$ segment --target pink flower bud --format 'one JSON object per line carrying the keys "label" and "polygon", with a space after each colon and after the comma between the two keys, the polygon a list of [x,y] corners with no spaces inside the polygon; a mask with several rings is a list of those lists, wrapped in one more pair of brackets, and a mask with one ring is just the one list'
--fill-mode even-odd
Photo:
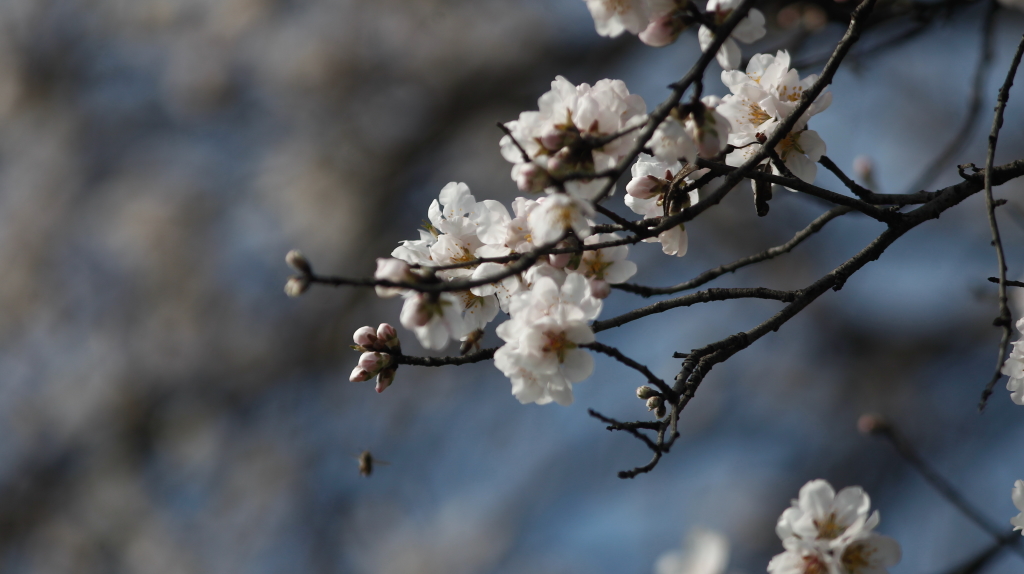
{"label": "pink flower bud", "polygon": [[648,175],[634,178],[626,185],[626,190],[628,194],[639,199],[648,199],[663,192],[664,181],[653,176]]}
{"label": "pink flower bud", "polygon": [[409,329],[426,326],[432,318],[433,314],[426,295],[421,293],[416,293],[408,297],[403,305],[403,308],[400,314],[400,320],[402,325]]}
{"label": "pink flower bud", "polygon": [[863,155],[859,155],[854,159],[853,166],[854,172],[859,179],[866,181],[871,180],[873,173],[873,162],[870,157]]}
{"label": "pink flower bud", "polygon": [[381,323],[378,328],[376,335],[379,343],[382,342],[386,348],[391,350],[400,349],[400,344],[397,332],[394,327],[386,323]]}
{"label": "pink flower bud", "polygon": [[375,389],[377,393],[381,393],[392,384],[395,378],[397,367],[393,367],[382,370],[378,376]]}
{"label": "pink flower bud", "polygon": [[365,370],[357,366],[352,372],[349,378],[350,382],[361,382],[366,381],[373,377],[373,375]]}
{"label": "pink flower bud", "polygon": [[653,47],[661,47],[666,46],[674,42],[680,33],[682,28],[676,25],[671,13],[659,17],[650,22],[645,30],[639,33],[639,37],[642,42]]}
{"label": "pink flower bud", "polygon": [[368,349],[373,348],[378,338],[371,326],[364,326],[355,331],[353,338],[355,344]]}
{"label": "pink flower bud", "polygon": [[565,132],[559,129],[551,128],[544,133],[540,138],[540,142],[543,147],[550,151],[557,151],[563,148],[565,144],[566,136]]}
{"label": "pink flower bud", "polygon": [[360,357],[357,367],[368,372],[375,374],[380,371],[384,364],[385,360],[383,354],[376,352],[364,352]]}
{"label": "pink flower bud", "polygon": [[594,298],[602,299],[606,298],[610,295],[611,287],[609,283],[600,279],[591,279],[589,283],[591,294]]}

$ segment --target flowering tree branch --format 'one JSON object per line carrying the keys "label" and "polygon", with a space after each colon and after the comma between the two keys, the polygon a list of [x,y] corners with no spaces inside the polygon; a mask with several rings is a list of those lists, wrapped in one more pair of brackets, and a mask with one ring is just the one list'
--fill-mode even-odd
{"label": "flowering tree branch", "polygon": [[993,239],[993,245],[996,251],[999,276],[999,314],[994,323],[1002,329],[995,372],[983,392],[979,407],[979,411],[984,408],[995,384],[1001,376],[1002,367],[1008,350],[1011,331],[1012,319],[1007,302],[1006,285],[1006,265],[1004,252],[995,214],[995,205],[992,194],[993,178],[992,170],[999,132],[1003,122],[1003,112],[1009,97],[1010,90],[1024,51],[1024,36],[1022,36],[1004,82],[999,92],[990,135],[984,175],[984,188],[988,220]]}

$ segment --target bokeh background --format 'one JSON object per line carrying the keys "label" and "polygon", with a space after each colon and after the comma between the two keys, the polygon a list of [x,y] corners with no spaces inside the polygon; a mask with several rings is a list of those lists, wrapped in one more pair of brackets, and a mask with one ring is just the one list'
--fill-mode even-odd
{"label": "bokeh background", "polygon": [[[402,238],[413,238],[431,200],[448,181],[466,181],[477,197],[511,201],[516,190],[498,150],[496,122],[532,108],[557,73],[576,83],[621,77],[653,107],[698,54],[692,31],[670,48],[651,49],[632,38],[600,39],[581,0],[2,0],[0,4],[0,559],[0,571],[15,573],[644,573],[694,525],[716,528],[730,538],[732,572],[758,573],[781,547],[772,529],[778,515],[807,479],[864,485],[883,515],[880,530],[902,541],[905,559],[894,573],[942,573],[987,546],[990,539],[926,486],[881,440],[859,436],[854,425],[861,412],[883,412],[994,522],[1009,527],[1011,485],[1024,475],[1024,413],[999,386],[983,416],[975,408],[996,356],[994,257],[980,194],[920,228],[795,320],[712,372],[683,416],[680,443],[652,474],[624,482],[615,472],[647,461],[648,452],[629,436],[609,433],[585,412],[588,406],[620,419],[645,418],[634,373],[603,357],[571,407],[520,405],[491,363],[436,370],[404,367],[387,393],[346,381],[357,355],[347,348],[357,326],[397,321],[400,302],[353,289],[315,288],[299,300],[284,297],[284,253],[298,246],[321,272],[363,275]],[[964,117],[981,48],[987,3],[880,1],[893,18],[874,27],[835,78],[833,107],[812,120],[837,164],[849,170],[858,154],[872,158],[879,192],[904,192],[954,135]],[[639,283],[665,285],[783,241],[825,209],[814,199],[778,190],[769,217],[758,219],[743,188],[690,225],[690,253],[681,259],[663,257],[655,244],[633,247]],[[779,307],[772,301],[732,301],[676,310],[600,336],[669,378],[679,370],[671,356],[757,324]],[[803,287],[853,254],[882,229],[873,221],[849,215],[783,258],[717,280],[715,286]],[[786,47],[814,73],[839,37],[848,4],[766,3],[771,33],[746,54]],[[1024,14],[999,7],[991,33],[992,58],[976,127],[928,189],[956,181],[955,164],[983,161],[991,108],[1024,24]],[[997,190],[1011,278],[1024,276],[1024,185],[1016,181]],[[1024,91],[1019,80],[1009,105],[996,163],[1024,157]],[[365,448],[391,464],[360,478],[354,456]],[[619,291],[606,301],[605,318],[643,302]],[[1020,572],[1024,559],[1005,551],[986,572]],[[712,65],[705,93],[725,94]],[[410,332],[401,331],[406,353],[421,352]],[[843,192],[838,180],[821,173],[817,183]]]}

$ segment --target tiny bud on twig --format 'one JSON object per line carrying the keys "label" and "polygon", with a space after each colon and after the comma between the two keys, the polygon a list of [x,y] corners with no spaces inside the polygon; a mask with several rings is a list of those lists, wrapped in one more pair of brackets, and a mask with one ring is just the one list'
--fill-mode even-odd
{"label": "tiny bud on twig", "polygon": [[308,260],[299,250],[293,249],[287,253],[285,260],[288,265],[301,274],[305,276],[312,275],[312,269]]}

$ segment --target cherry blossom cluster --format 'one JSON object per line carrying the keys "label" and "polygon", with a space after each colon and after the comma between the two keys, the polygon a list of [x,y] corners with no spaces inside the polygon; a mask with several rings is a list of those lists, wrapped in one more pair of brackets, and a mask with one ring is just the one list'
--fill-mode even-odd
{"label": "cherry blossom cluster", "polygon": [[[817,75],[813,74],[801,79],[797,71],[791,68],[789,53],[783,50],[774,55],[758,54],[751,58],[745,73],[737,71],[722,71],[722,80],[732,93],[723,97],[716,111],[729,120],[731,127],[728,142],[735,149],[726,158],[726,164],[740,166],[760,151],[761,145],[798,107],[803,93],[817,81]],[[782,141],[776,146],[775,151],[792,174],[806,182],[813,182],[816,175],[816,163],[826,151],[826,145],[818,133],[807,128],[808,119],[830,107],[832,93],[824,90],[814,101]],[[782,176],[777,166],[771,164],[772,172]]]}
{"label": "cherry blossom cluster", "polygon": [[[635,146],[639,129],[649,121],[644,101],[617,79],[577,85],[559,76],[539,99],[537,108],[504,125],[506,133],[499,143],[502,155],[513,164],[511,175],[521,192],[541,194],[537,199],[516,198],[510,211],[497,200],[477,201],[465,183],[448,183],[428,208],[428,220],[417,239],[403,241],[387,259],[379,259],[375,278],[386,283],[377,287],[379,297],[404,297],[400,319],[426,349],[441,350],[452,340],[461,341],[463,354],[474,348],[500,311],[510,316],[495,331],[505,343],[494,355],[495,365],[512,381],[513,393],[522,403],[571,403],[572,384],[586,379],[593,370],[593,359],[583,347],[595,340],[589,324],[596,319],[612,285],[624,282],[637,272],[625,246],[586,249],[591,245],[620,239],[615,234],[593,234],[595,204],[614,188],[608,177]],[[723,79],[733,92],[722,99],[711,96],[674,106],[653,133],[648,146],[653,155],[641,154],[632,167],[625,204],[646,219],[675,215],[699,201],[698,182],[707,171],[694,165],[702,158],[741,162],[794,111],[802,93],[817,77],[799,78],[784,50],[774,56],[759,54],[753,58],[746,72],[722,71]],[[814,179],[814,163],[825,149],[820,137],[806,127],[807,119],[829,106],[830,94],[819,97],[776,151],[789,169],[804,179]],[[686,227],[680,224],[643,241],[660,243],[665,254],[683,256],[688,250]],[[394,376],[389,364],[371,349],[361,360],[357,379],[384,372],[389,385]],[[518,258],[551,247],[577,251],[539,257],[529,268],[507,269]],[[295,294],[305,290],[312,273],[305,260],[289,260],[301,274],[292,279]],[[468,289],[416,289],[417,284],[443,284],[469,280]],[[663,417],[664,408],[650,407]]]}
{"label": "cherry blossom cluster", "polygon": [[[706,14],[701,14],[693,9],[689,0],[585,0],[595,23],[596,31],[603,36],[616,37],[625,32],[636,33],[645,44],[656,47],[666,46],[673,43],[684,30],[694,23],[699,22],[698,39],[702,50],[707,51],[713,42],[715,32],[740,4],[740,0],[709,0]],[[736,41],[750,44],[762,38],[766,33],[764,16],[758,9],[750,9],[747,15],[737,24],[716,54],[717,61],[726,71],[738,68],[742,54]]]}
{"label": "cherry blossom cluster", "polygon": [[847,487],[836,493],[828,482],[818,479],[809,482],[802,487],[797,498],[781,515],[775,528],[786,551],[772,558],[768,565],[768,573],[776,574],[887,574],[887,568],[898,563],[901,557],[900,546],[894,539],[872,532],[879,522],[879,512],[870,513],[870,498],[860,487]]}
{"label": "cherry blossom cluster", "polygon": [[[527,253],[564,237],[573,224],[546,216],[546,209],[566,193],[553,193],[534,200],[518,197],[513,203],[513,215],[497,200],[477,201],[464,183],[449,183],[428,208],[428,221],[417,240],[404,240],[389,259],[379,259],[375,279],[412,286],[421,283],[496,279],[465,290],[431,292],[396,286],[377,286],[379,297],[404,296],[401,324],[414,332],[423,347],[440,351],[453,339],[462,341],[465,353],[482,337],[485,327],[502,311],[511,317],[495,330],[506,343],[495,354],[495,365],[512,380],[514,395],[522,402],[570,404],[572,400],[571,384],[587,378],[593,370],[593,358],[579,346],[595,341],[588,323],[596,319],[612,284],[624,282],[636,273],[636,264],[628,260],[628,246],[618,246],[547,256],[522,273],[508,273],[506,265],[485,259]],[[587,234],[581,243],[588,245],[620,238],[616,234]],[[364,355],[367,365],[377,365]],[[588,229],[593,222],[583,221]]]}
{"label": "cherry blossom cluster", "polygon": [[396,330],[392,326],[386,323],[381,323],[376,331],[368,325],[357,329],[353,336],[354,342],[352,349],[363,352],[357,364],[350,376],[350,381],[355,382],[366,381],[377,376],[376,392],[380,393],[389,386],[394,380],[398,365],[393,356],[401,354],[400,342]]}
{"label": "cherry blossom cluster", "polygon": [[[1008,376],[1007,388],[1011,393],[1010,397],[1013,402],[1019,405],[1024,405],[1024,338],[1012,343],[1012,349],[1010,354],[1004,363],[1001,369],[1001,374]],[[1017,330],[1024,333],[1024,318],[1017,321],[1016,326]]]}

